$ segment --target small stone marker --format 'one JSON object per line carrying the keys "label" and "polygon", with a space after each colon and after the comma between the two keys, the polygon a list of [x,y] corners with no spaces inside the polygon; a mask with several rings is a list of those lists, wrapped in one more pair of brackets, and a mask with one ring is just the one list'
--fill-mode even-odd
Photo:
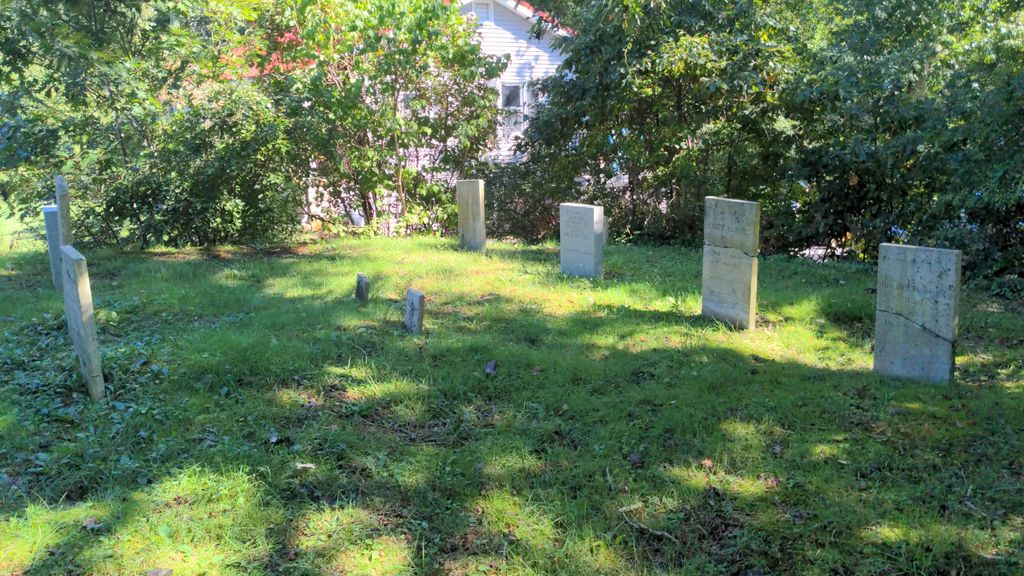
{"label": "small stone marker", "polygon": [[705,200],[704,242],[702,272],[702,315],[729,323],[741,329],[754,329],[756,319],[757,282],[760,218],[760,203],[708,196]]}
{"label": "small stone marker", "polygon": [[458,224],[460,248],[473,251],[484,251],[486,243],[484,194],[484,180],[461,180],[456,183],[456,193],[458,209]]}
{"label": "small stone marker", "polygon": [[881,375],[910,378],[935,383],[948,383],[954,372],[958,321],[962,255],[960,251],[904,245],[881,244],[879,252],[878,278],[876,302],[875,347],[874,370]]}
{"label": "small stone marker", "polygon": [[50,263],[52,280],[55,288],[61,289],[61,257],[59,237],[59,218],[58,207],[55,205],[44,205],[42,208]]}
{"label": "small stone marker", "polygon": [[58,220],[59,224],[59,246],[73,245],[74,241],[71,224],[70,205],[70,196],[67,183],[63,177],[59,175],[55,177],[56,200],[59,216]]}
{"label": "small stone marker", "polygon": [[404,325],[407,330],[412,333],[418,333],[422,332],[423,326],[423,319],[425,300],[425,296],[422,292],[409,288],[406,294]]}
{"label": "small stone marker", "polygon": [[370,294],[370,282],[367,276],[361,273],[357,273],[355,295],[356,300],[362,304],[366,304],[369,302]]}
{"label": "small stone marker", "polygon": [[93,400],[101,400],[104,395],[104,382],[98,345],[93,304],[86,260],[73,246],[61,246],[63,280],[64,304],[65,314],[75,350],[80,362],[81,372],[85,380],[89,394]]}
{"label": "small stone marker", "polygon": [[563,274],[582,277],[599,278],[603,277],[604,248],[606,240],[606,223],[603,207],[573,203],[564,203],[559,205],[560,225],[560,254],[561,270]]}

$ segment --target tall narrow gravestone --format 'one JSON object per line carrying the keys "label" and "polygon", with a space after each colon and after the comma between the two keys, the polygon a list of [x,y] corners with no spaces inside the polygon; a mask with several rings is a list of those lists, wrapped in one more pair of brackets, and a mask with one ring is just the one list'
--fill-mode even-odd
{"label": "tall narrow gravestone", "polygon": [[702,315],[731,324],[741,329],[751,329],[755,326],[756,310],[760,215],[760,203],[712,197],[706,197],[705,203],[704,240],[702,274]]}
{"label": "tall narrow gravestone", "polygon": [[63,280],[64,308],[68,326],[80,364],[81,372],[86,383],[90,397],[96,401],[104,397],[104,382],[98,345],[92,297],[86,260],[83,255],[71,246],[61,246]]}
{"label": "tall narrow gravestone", "polygon": [[473,251],[484,251],[486,243],[484,195],[484,180],[461,180],[456,183],[456,193],[458,209],[458,224],[460,244],[460,248]]}
{"label": "tall narrow gravestone", "polygon": [[55,205],[44,205],[42,208],[44,219],[45,230],[53,284],[57,289],[61,289],[61,257],[59,235],[59,218],[58,207]]}
{"label": "tall narrow gravestone", "polygon": [[406,294],[404,325],[407,330],[412,333],[420,333],[423,329],[423,318],[425,302],[425,296],[422,292],[409,288]]}
{"label": "tall narrow gravestone", "polygon": [[604,207],[573,203],[564,203],[559,206],[560,222],[560,251],[561,273],[568,275],[595,278],[601,278],[603,274],[604,248],[606,241],[606,233],[604,211]]}
{"label": "tall narrow gravestone", "polygon": [[958,321],[962,255],[961,251],[890,244],[881,244],[879,254],[875,334],[875,371],[884,375],[910,378],[935,383],[945,383],[951,380],[954,371]]}
{"label": "tall narrow gravestone", "polygon": [[60,246],[72,245],[74,241],[71,224],[70,205],[70,196],[66,180],[61,176],[55,176],[55,186],[56,204],[58,208],[58,212],[59,232],[58,237]]}

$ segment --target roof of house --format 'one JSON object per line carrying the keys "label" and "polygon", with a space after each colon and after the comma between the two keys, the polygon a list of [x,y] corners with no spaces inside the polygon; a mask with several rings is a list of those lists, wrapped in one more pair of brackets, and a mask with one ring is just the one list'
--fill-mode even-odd
{"label": "roof of house", "polygon": [[[546,12],[535,8],[530,4],[524,0],[492,0],[495,4],[499,4],[510,10],[514,13],[525,19],[534,21],[539,20],[551,25],[556,32],[566,34],[572,36],[576,36],[576,31],[560,23],[557,18]],[[474,0],[461,0],[461,4],[467,4]]]}

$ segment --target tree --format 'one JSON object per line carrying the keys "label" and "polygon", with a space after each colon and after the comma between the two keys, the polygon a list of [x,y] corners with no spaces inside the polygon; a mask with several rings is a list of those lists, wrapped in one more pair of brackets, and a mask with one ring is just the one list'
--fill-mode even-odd
{"label": "tree", "polygon": [[483,55],[475,39],[475,29],[459,14],[457,5],[439,0],[381,0],[370,2],[323,0],[288,5],[271,31],[283,40],[270,43],[269,60],[281,60],[264,78],[277,102],[295,122],[290,135],[314,162],[326,192],[341,204],[342,213],[360,212],[370,224],[378,220],[387,227],[394,218],[401,231],[430,229],[450,219],[451,203],[446,194],[456,176],[490,144],[496,125],[495,92],[490,83],[503,71],[504,61]]}

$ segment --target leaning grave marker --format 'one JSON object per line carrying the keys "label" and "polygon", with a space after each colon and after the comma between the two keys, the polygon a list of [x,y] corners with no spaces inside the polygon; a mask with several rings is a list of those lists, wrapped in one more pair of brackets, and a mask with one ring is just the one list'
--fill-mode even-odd
{"label": "leaning grave marker", "polygon": [[757,278],[760,223],[760,203],[728,199],[709,196],[705,198],[704,243],[702,269],[702,315],[731,324],[741,329],[753,329],[756,321]]}
{"label": "leaning grave marker", "polygon": [[903,245],[881,244],[879,250],[878,277],[876,298],[875,351],[874,368],[877,373],[889,376],[903,377],[936,383],[945,383],[951,381],[955,365],[955,348],[957,337],[962,256],[961,251]]}
{"label": "leaning grave marker", "polygon": [[43,205],[42,210],[43,214],[47,245],[50,262],[52,280],[55,288],[61,289],[62,268],[61,261],[59,221],[59,208],[55,205]]}
{"label": "leaning grave marker", "polygon": [[601,278],[603,274],[604,248],[606,241],[606,223],[603,207],[574,203],[563,203],[559,205],[560,227],[560,257],[561,273],[568,275],[595,278]]}
{"label": "leaning grave marker", "polygon": [[82,375],[85,381],[90,397],[94,400],[101,400],[104,395],[104,382],[96,330],[94,310],[86,260],[73,246],[61,246],[63,279],[64,308],[69,330],[80,365]]}
{"label": "leaning grave marker", "polygon": [[70,205],[70,196],[67,182],[63,177],[59,175],[55,177],[55,186],[56,204],[58,208],[59,236],[59,246],[72,245],[74,241],[71,224]]}
{"label": "leaning grave marker", "polygon": [[486,243],[484,192],[484,180],[461,180],[456,183],[456,195],[458,210],[458,224],[460,248],[473,251],[484,251]]}

